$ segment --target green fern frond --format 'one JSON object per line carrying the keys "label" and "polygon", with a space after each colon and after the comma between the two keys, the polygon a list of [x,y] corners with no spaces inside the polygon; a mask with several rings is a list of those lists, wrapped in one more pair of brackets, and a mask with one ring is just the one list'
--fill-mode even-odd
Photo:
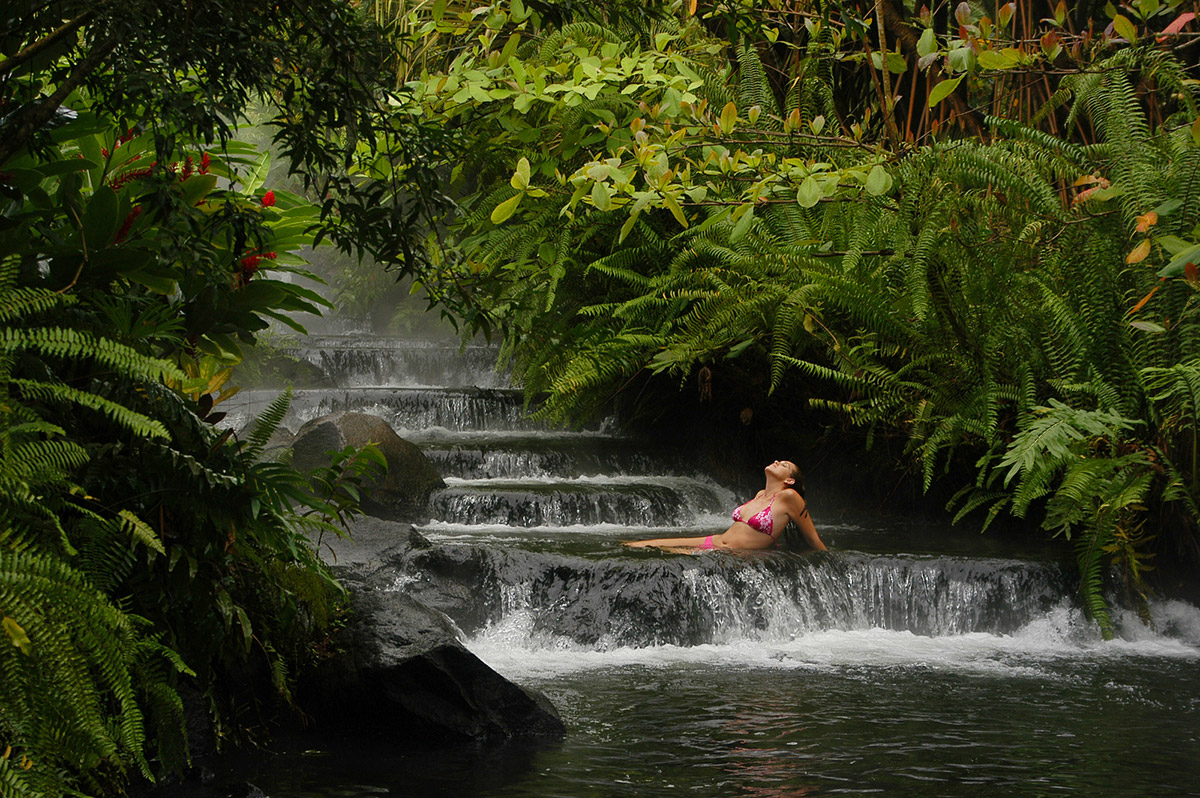
{"label": "green fern frond", "polygon": [[20,318],[43,313],[58,307],[70,306],[77,301],[76,297],[51,291],[47,289],[23,288],[7,288],[0,291],[0,324],[8,323]]}
{"label": "green fern frond", "polygon": [[91,359],[114,370],[127,377],[157,382],[168,380],[184,381],[186,377],[172,362],[148,357],[124,345],[72,329],[58,328],[37,328],[26,330],[0,329],[0,353],[13,353],[26,350],[33,350],[50,357]]}
{"label": "green fern frond", "polygon": [[1017,435],[1000,463],[1001,468],[1009,467],[1005,485],[1020,473],[1030,473],[1045,460],[1063,461],[1072,457],[1071,446],[1090,437],[1106,438],[1131,427],[1134,422],[1118,414],[1104,411],[1086,411],[1071,407],[1051,398],[1049,407],[1035,408],[1039,415]]}
{"label": "green fern frond", "polygon": [[1086,613],[1099,627],[1104,638],[1113,639],[1114,627],[1104,595],[1103,568],[1105,563],[1104,548],[1110,544],[1115,530],[1116,522],[1114,515],[1106,514],[1101,517],[1101,522],[1090,527],[1076,539],[1076,556],[1080,579],[1080,593]]}
{"label": "green fern frond", "polygon": [[165,439],[170,437],[164,425],[158,421],[91,392],[79,390],[62,384],[50,383],[21,379],[11,379],[10,384],[18,388],[27,399],[43,401],[75,404],[102,413],[109,418],[139,436]]}
{"label": "green fern frond", "polygon": [[290,386],[272,401],[263,412],[256,417],[244,449],[247,457],[252,461],[256,461],[260,459],[264,450],[270,439],[277,431],[285,418],[291,403],[293,392]]}
{"label": "green fern frond", "polygon": [[567,47],[573,43],[585,43],[604,41],[622,45],[624,41],[618,33],[609,28],[594,22],[583,21],[570,23],[548,35],[542,43],[538,55],[540,62],[552,62]]}
{"label": "green fern frond", "polygon": [[753,45],[744,41],[738,48],[737,54],[739,66],[738,99],[739,111],[744,114],[750,107],[757,106],[761,108],[764,116],[778,116],[778,106],[771,92],[759,54]]}
{"label": "green fern frond", "polygon": [[35,554],[17,554],[0,551],[0,615],[5,616],[5,631],[12,645],[0,646],[0,671],[7,677],[0,681],[0,726],[21,729],[19,742],[32,751],[36,766],[51,771],[57,762],[67,763],[79,757],[97,757],[109,760],[116,766],[133,765],[148,777],[152,777],[142,753],[144,738],[140,710],[133,692],[130,668],[136,653],[136,636],[130,619],[111,605],[76,572],[57,559]]}
{"label": "green fern frond", "polygon": [[1150,400],[1158,405],[1160,413],[1171,418],[1175,424],[1193,429],[1200,424],[1200,358],[1186,363],[1181,363],[1168,367],[1147,367],[1141,370]]}
{"label": "green fern frond", "polygon": [[89,457],[85,449],[72,441],[54,440],[42,440],[23,443],[13,447],[9,461],[5,463],[6,468],[11,467],[22,479],[35,484],[42,484],[52,480],[57,481],[57,475],[77,469],[88,462]]}

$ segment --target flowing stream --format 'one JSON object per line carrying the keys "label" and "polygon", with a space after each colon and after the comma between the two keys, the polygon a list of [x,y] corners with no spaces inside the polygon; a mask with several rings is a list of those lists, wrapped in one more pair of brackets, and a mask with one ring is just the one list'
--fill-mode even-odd
{"label": "flowing stream", "polygon": [[[861,512],[816,473],[808,474],[810,508],[830,553],[807,552],[800,543],[772,552],[675,554],[623,548],[621,539],[722,532],[739,497],[678,453],[605,427],[568,433],[528,421],[520,395],[490,368],[492,351],[334,336],[311,340],[298,354],[321,366],[341,387],[297,392],[289,425],[341,408],[384,416],[401,436],[420,444],[447,479],[420,531],[433,542],[393,583],[450,614],[471,650],[509,679],[547,693],[563,715],[569,734],[554,744],[375,750],[358,745],[317,750],[283,744],[277,757],[240,766],[272,798],[311,796],[540,796],[1077,795],[1127,796],[1200,794],[1200,610],[1180,601],[1159,600],[1153,629],[1119,611],[1119,638],[1106,643],[1080,613],[1072,574],[1059,549],[910,520],[901,522]],[[276,394],[245,392],[234,412],[254,413]]]}

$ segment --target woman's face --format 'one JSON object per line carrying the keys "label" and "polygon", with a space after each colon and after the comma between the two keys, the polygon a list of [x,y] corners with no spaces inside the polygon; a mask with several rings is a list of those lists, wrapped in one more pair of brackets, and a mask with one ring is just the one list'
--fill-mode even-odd
{"label": "woman's face", "polygon": [[772,476],[783,481],[794,480],[794,473],[797,469],[796,465],[790,461],[777,460],[766,466],[765,471],[768,476]]}

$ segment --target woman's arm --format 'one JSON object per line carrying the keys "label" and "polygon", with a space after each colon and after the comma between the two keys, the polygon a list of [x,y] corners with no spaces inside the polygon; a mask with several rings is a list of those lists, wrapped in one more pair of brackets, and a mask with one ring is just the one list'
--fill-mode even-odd
{"label": "woman's arm", "polygon": [[796,523],[805,540],[811,548],[821,551],[828,549],[820,538],[806,505],[805,499],[793,490],[784,490],[777,499],[792,521]]}

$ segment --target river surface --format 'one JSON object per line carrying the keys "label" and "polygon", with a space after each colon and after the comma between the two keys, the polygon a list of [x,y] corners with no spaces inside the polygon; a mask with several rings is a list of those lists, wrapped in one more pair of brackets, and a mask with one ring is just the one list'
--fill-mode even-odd
{"label": "river surface", "polygon": [[[296,353],[322,366],[340,387],[298,392],[289,425],[335,409],[356,409],[382,416],[404,437],[420,444],[448,481],[419,530],[437,545],[396,576],[391,589],[410,591],[449,613],[472,651],[507,678],[545,693],[562,713],[569,733],[551,743],[396,748],[278,740],[271,755],[229,759],[221,778],[251,781],[273,798],[320,796],[582,796],[1057,795],[1140,796],[1200,794],[1200,610],[1181,601],[1159,600],[1153,628],[1118,611],[1118,640],[1104,642],[1079,610],[1071,568],[1056,547],[872,514],[809,473],[809,504],[830,553],[807,552],[801,544],[766,553],[671,554],[623,548],[621,539],[720,532],[741,497],[676,454],[602,428],[561,432],[527,420],[520,397],[486,366],[492,353],[334,336],[311,341]],[[231,409],[245,416],[269,402],[272,392],[244,392]],[[437,604],[449,584],[459,598]]]}

